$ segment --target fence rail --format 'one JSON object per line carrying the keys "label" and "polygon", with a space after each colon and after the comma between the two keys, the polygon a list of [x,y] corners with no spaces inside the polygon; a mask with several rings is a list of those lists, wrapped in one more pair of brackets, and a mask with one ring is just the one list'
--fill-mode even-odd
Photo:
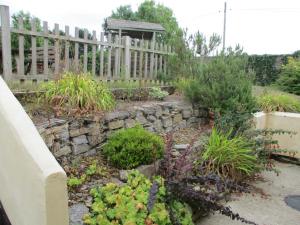
{"label": "fence rail", "polygon": [[[128,36],[119,37],[118,35],[113,36],[109,32],[107,36],[102,31],[97,38],[96,30],[90,34],[87,29],[83,29],[83,35],[79,35],[81,30],[77,27],[75,29],[75,36],[71,37],[69,25],[64,27],[64,31],[60,30],[59,24],[55,24],[53,31],[49,30],[47,21],[43,22],[42,29],[37,30],[37,25],[35,20],[31,20],[31,30],[25,30],[22,18],[19,18],[17,29],[10,27],[10,22],[9,7],[0,5],[1,23],[2,65],[3,71],[2,75],[5,80],[46,80],[53,79],[63,72],[72,70],[88,72],[102,80],[118,80],[122,79],[131,80],[155,80],[160,76],[168,73],[167,62],[168,55],[173,54],[170,46],[155,42],[155,39],[150,41],[146,40],[132,39]],[[13,51],[11,47],[12,37],[17,38],[18,48]],[[26,47],[25,41],[30,44],[30,48]]]}

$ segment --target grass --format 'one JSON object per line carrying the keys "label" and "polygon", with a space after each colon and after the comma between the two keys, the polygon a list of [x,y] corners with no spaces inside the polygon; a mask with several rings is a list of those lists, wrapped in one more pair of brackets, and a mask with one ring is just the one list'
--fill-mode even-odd
{"label": "grass", "polygon": [[202,160],[204,160],[205,165],[204,169],[206,173],[215,173],[222,177],[229,178],[237,180],[243,178],[245,175],[248,176],[252,175],[258,168],[257,162],[257,158],[254,154],[249,141],[241,136],[236,136],[230,139],[231,132],[225,133],[220,132],[215,129],[213,129],[208,141],[202,154]]}
{"label": "grass", "polygon": [[290,112],[300,112],[300,96],[295,95],[280,91],[273,87],[266,87],[254,86],[253,89],[253,94],[256,96],[258,104],[261,110],[267,112],[277,111]]}

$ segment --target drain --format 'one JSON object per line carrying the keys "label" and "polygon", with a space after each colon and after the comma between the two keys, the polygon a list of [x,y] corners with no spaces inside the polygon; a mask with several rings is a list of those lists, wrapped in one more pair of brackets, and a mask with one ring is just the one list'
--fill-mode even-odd
{"label": "drain", "polygon": [[287,205],[292,208],[296,210],[300,211],[300,195],[289,195],[291,196],[286,196],[284,200]]}

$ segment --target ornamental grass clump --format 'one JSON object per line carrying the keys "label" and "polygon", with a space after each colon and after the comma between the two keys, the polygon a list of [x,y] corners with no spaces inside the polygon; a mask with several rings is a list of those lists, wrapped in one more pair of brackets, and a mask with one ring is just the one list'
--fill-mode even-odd
{"label": "ornamental grass clump", "polygon": [[49,104],[55,108],[58,108],[72,110],[81,110],[102,111],[111,109],[115,106],[115,101],[112,94],[108,88],[102,83],[96,81],[92,79],[91,75],[87,74],[83,74],[65,73],[60,80],[52,81],[43,84],[41,88],[43,92],[42,98]]}
{"label": "ornamental grass clump", "polygon": [[159,136],[146,130],[142,126],[138,125],[132,128],[123,129],[114,133],[113,135],[109,137],[108,141],[103,150],[104,154],[108,157],[109,161],[115,166],[122,169],[131,169],[143,164],[149,164],[162,157],[163,155],[164,144],[163,139]]}
{"label": "ornamental grass clump", "polygon": [[257,101],[261,110],[267,112],[279,111],[286,112],[300,112],[300,101],[294,97],[286,94],[268,94],[268,93],[258,97]]}
{"label": "ornamental grass clump", "polygon": [[202,168],[205,174],[214,173],[224,178],[228,178],[236,180],[240,180],[246,176],[251,176],[257,171],[258,167],[257,157],[256,157],[252,148],[253,144],[252,144],[245,138],[241,136],[237,136],[230,138],[231,132],[223,133],[219,132],[214,128],[205,147],[205,149],[201,155]]}

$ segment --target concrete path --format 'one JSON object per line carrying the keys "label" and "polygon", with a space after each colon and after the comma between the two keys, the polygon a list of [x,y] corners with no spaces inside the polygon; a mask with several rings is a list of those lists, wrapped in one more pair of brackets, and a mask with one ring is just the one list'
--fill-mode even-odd
{"label": "concrete path", "polygon": [[[255,222],[260,225],[300,225],[300,212],[286,205],[284,198],[288,195],[300,195],[300,166],[290,164],[276,163],[277,167],[280,171],[279,177],[273,172],[264,172],[263,175],[265,181],[258,181],[255,185],[263,190],[266,194],[271,195],[266,199],[259,194],[254,195],[252,194],[244,194],[240,197],[234,196],[232,197],[236,200],[226,203],[231,207],[233,211],[239,213],[242,217]],[[241,222],[233,221],[227,217],[217,213],[204,218],[196,225],[244,225]]]}

